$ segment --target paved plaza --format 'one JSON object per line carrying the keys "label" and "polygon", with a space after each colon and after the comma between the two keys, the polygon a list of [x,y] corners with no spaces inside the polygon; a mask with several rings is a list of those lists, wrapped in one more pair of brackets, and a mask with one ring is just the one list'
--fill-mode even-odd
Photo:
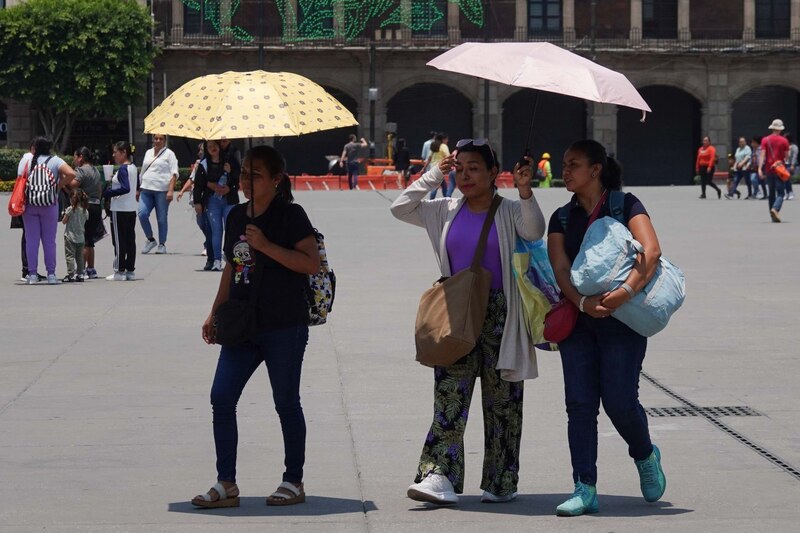
{"label": "paved plaza", "polygon": [[[303,367],[302,398],[308,426],[305,504],[286,508],[265,507],[263,499],[277,487],[283,470],[282,441],[265,371],[254,375],[240,402],[239,484],[243,496],[241,508],[197,511],[187,501],[212,486],[215,476],[209,391],[219,349],[203,344],[199,331],[217,288],[219,273],[202,272],[201,236],[186,200],[171,207],[168,255],[137,256],[137,281],[25,286],[19,280],[19,230],[0,230],[0,300],[4,305],[0,327],[0,533],[10,532],[340,532],[561,531],[644,532],[795,532],[800,528],[800,356],[797,343],[800,318],[800,202],[784,203],[783,224],[770,224],[766,201],[697,200],[697,187],[632,188],[649,210],[665,255],[685,271],[688,299],[667,329],[650,341],[640,390],[643,406],[652,409],[652,439],[661,447],[668,486],[662,502],[647,505],[640,496],[637,474],[623,442],[603,413],[600,418],[599,515],[557,519],[553,510],[572,490],[559,353],[538,352],[540,378],[526,383],[519,499],[509,504],[481,504],[482,418],[475,400],[466,436],[467,468],[465,491],[458,508],[434,508],[405,498],[432,415],[432,371],[414,362],[413,325],[419,296],[439,275],[425,231],[392,219],[388,206],[398,191],[299,192],[297,199],[326,238],[330,261],[340,282],[330,324],[313,328]],[[546,217],[569,198],[565,189],[534,190]],[[110,238],[98,243],[98,272],[107,276],[113,259]],[[65,276],[60,230],[58,276]]]}

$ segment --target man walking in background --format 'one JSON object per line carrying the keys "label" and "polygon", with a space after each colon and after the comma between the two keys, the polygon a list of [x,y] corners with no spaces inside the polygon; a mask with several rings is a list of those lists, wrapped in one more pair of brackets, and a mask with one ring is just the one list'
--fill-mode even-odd
{"label": "man walking in background", "polygon": [[350,134],[348,143],[344,146],[342,154],[340,158],[340,168],[346,164],[349,189],[352,190],[357,187],[358,183],[359,169],[359,158],[361,150],[367,146],[367,141],[362,137],[358,142],[355,134]]}
{"label": "man walking in background", "polygon": [[780,133],[785,129],[782,120],[776,118],[769,127],[772,133],[762,139],[758,170],[760,179],[766,177],[769,197],[770,216],[773,223],[780,223],[781,219],[779,214],[784,200],[784,183],[778,176],[773,167],[778,163],[783,163],[789,150],[789,143]]}

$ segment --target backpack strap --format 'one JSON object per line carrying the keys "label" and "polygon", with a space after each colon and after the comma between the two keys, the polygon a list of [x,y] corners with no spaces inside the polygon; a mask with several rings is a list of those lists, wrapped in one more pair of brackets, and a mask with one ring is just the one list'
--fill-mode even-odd
{"label": "backpack strap", "polygon": [[570,204],[561,207],[558,211],[558,218],[564,232],[565,234],[567,230],[568,219]]}
{"label": "backpack strap", "polygon": [[625,224],[624,213],[624,207],[625,193],[617,190],[611,190],[609,198],[609,208],[611,216],[622,224]]}

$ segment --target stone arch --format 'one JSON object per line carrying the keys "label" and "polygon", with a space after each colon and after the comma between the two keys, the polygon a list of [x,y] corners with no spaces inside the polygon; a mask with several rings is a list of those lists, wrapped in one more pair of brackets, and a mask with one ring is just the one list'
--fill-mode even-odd
{"label": "stone arch", "polygon": [[450,149],[459,138],[473,136],[473,103],[467,95],[455,88],[439,83],[416,83],[394,93],[386,102],[386,111],[387,121],[397,123],[397,137],[406,139],[408,147],[413,157],[419,157],[423,144],[429,137],[429,131],[438,131],[447,133],[450,138]]}
{"label": "stone arch", "polygon": [[623,180],[628,185],[657,185],[690,184],[694,173],[694,154],[700,141],[702,112],[701,102],[695,95],[673,84],[643,86],[639,90],[654,112],[649,114],[645,123],[640,123],[640,113],[622,112],[622,108],[618,108],[617,119],[617,155],[623,167]]}
{"label": "stone arch", "polygon": [[729,101],[733,102],[737,100],[747,93],[755,89],[768,86],[775,87],[781,87],[790,89],[794,89],[800,86],[800,76],[794,76],[784,73],[777,72],[773,73],[768,72],[763,75],[753,76],[744,76],[740,83],[729,85]]}
{"label": "stone arch", "polygon": [[479,103],[476,81],[476,78],[454,74],[450,75],[434,72],[426,72],[423,74],[416,74],[410,77],[403,77],[388,79],[384,80],[386,91],[382,98],[387,103],[399,93],[416,85],[426,84],[441,85],[457,91],[470,101],[472,107],[475,108]]}
{"label": "stone arch", "polygon": [[[358,134],[358,126],[350,126],[350,127],[318,132],[297,137],[286,137],[275,139],[275,146],[285,157],[287,164],[287,171],[293,175],[304,173],[314,175],[323,175],[328,173],[329,169],[335,173],[339,172],[339,166],[330,167],[325,156],[332,155],[339,155],[350,134]],[[359,99],[352,97],[349,93],[334,86],[329,86],[322,80],[314,80],[335,98],[357,118],[359,113]]]}
{"label": "stone arch", "polygon": [[[554,177],[560,177],[562,156],[567,147],[575,140],[586,137],[587,111],[586,101],[582,99],[541,91],[536,108],[536,114],[530,148],[532,155],[537,162],[544,152],[551,153],[551,165]],[[500,156],[502,169],[510,170],[523,154],[529,131],[535,93],[530,90],[517,88],[503,100],[502,113],[503,143]]]}
{"label": "stone arch", "polygon": [[638,89],[655,86],[670,87],[680,90],[692,96],[704,107],[706,104],[708,97],[707,87],[698,82],[702,79],[705,82],[705,78],[696,77],[698,78],[688,77],[682,78],[672,73],[663,73],[651,72],[642,75],[632,74],[627,75],[632,84]]}
{"label": "stone arch", "polygon": [[792,132],[793,141],[797,141],[800,125],[800,94],[795,87],[788,86],[784,79],[782,83],[774,84],[768,82],[748,84],[755,85],[732,100],[731,106],[732,126],[731,131],[732,141],[731,146],[735,146],[740,136],[750,139],[754,136],[763,136],[769,134],[768,127],[774,118],[780,118],[784,123],[786,128],[785,132]]}

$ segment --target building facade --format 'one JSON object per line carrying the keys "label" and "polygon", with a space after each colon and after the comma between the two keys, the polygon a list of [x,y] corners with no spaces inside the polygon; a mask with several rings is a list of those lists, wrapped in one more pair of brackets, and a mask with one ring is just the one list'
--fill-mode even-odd
{"label": "building facade", "polygon": [[[499,153],[504,168],[509,168],[523,151],[532,109],[532,92],[426,67],[426,62],[453,46],[465,41],[549,41],[625,74],[654,109],[643,124],[637,111],[543,93],[535,115],[532,152],[552,152],[557,173],[561,154],[571,141],[586,136],[599,140],[623,162],[627,184],[682,184],[691,182],[695,152],[703,136],[709,135],[721,155],[730,150],[740,136],[764,135],[773,118],[781,118],[794,133],[800,124],[800,0],[501,0],[397,0],[385,2],[326,0],[156,0],[145,2],[153,10],[155,43],[163,49],[148,85],[150,105],[156,105],[168,94],[193,77],[216,72],[257,69],[298,72],[324,86],[358,117],[360,127],[294,138],[270,139],[286,154],[291,172],[324,173],[327,169],[326,155],[338,154],[350,132],[374,140],[376,154],[384,154],[388,132],[405,139],[416,154],[431,130],[447,132],[452,142],[463,137],[489,137]],[[26,106],[7,102],[6,144],[23,146],[37,128]],[[127,122],[110,119],[102,126],[85,125],[74,141],[89,142],[93,136],[127,135]],[[148,106],[143,104],[132,109],[134,140],[141,145],[148,141],[141,133]],[[194,156],[194,140],[172,139],[172,144],[185,164]]]}

